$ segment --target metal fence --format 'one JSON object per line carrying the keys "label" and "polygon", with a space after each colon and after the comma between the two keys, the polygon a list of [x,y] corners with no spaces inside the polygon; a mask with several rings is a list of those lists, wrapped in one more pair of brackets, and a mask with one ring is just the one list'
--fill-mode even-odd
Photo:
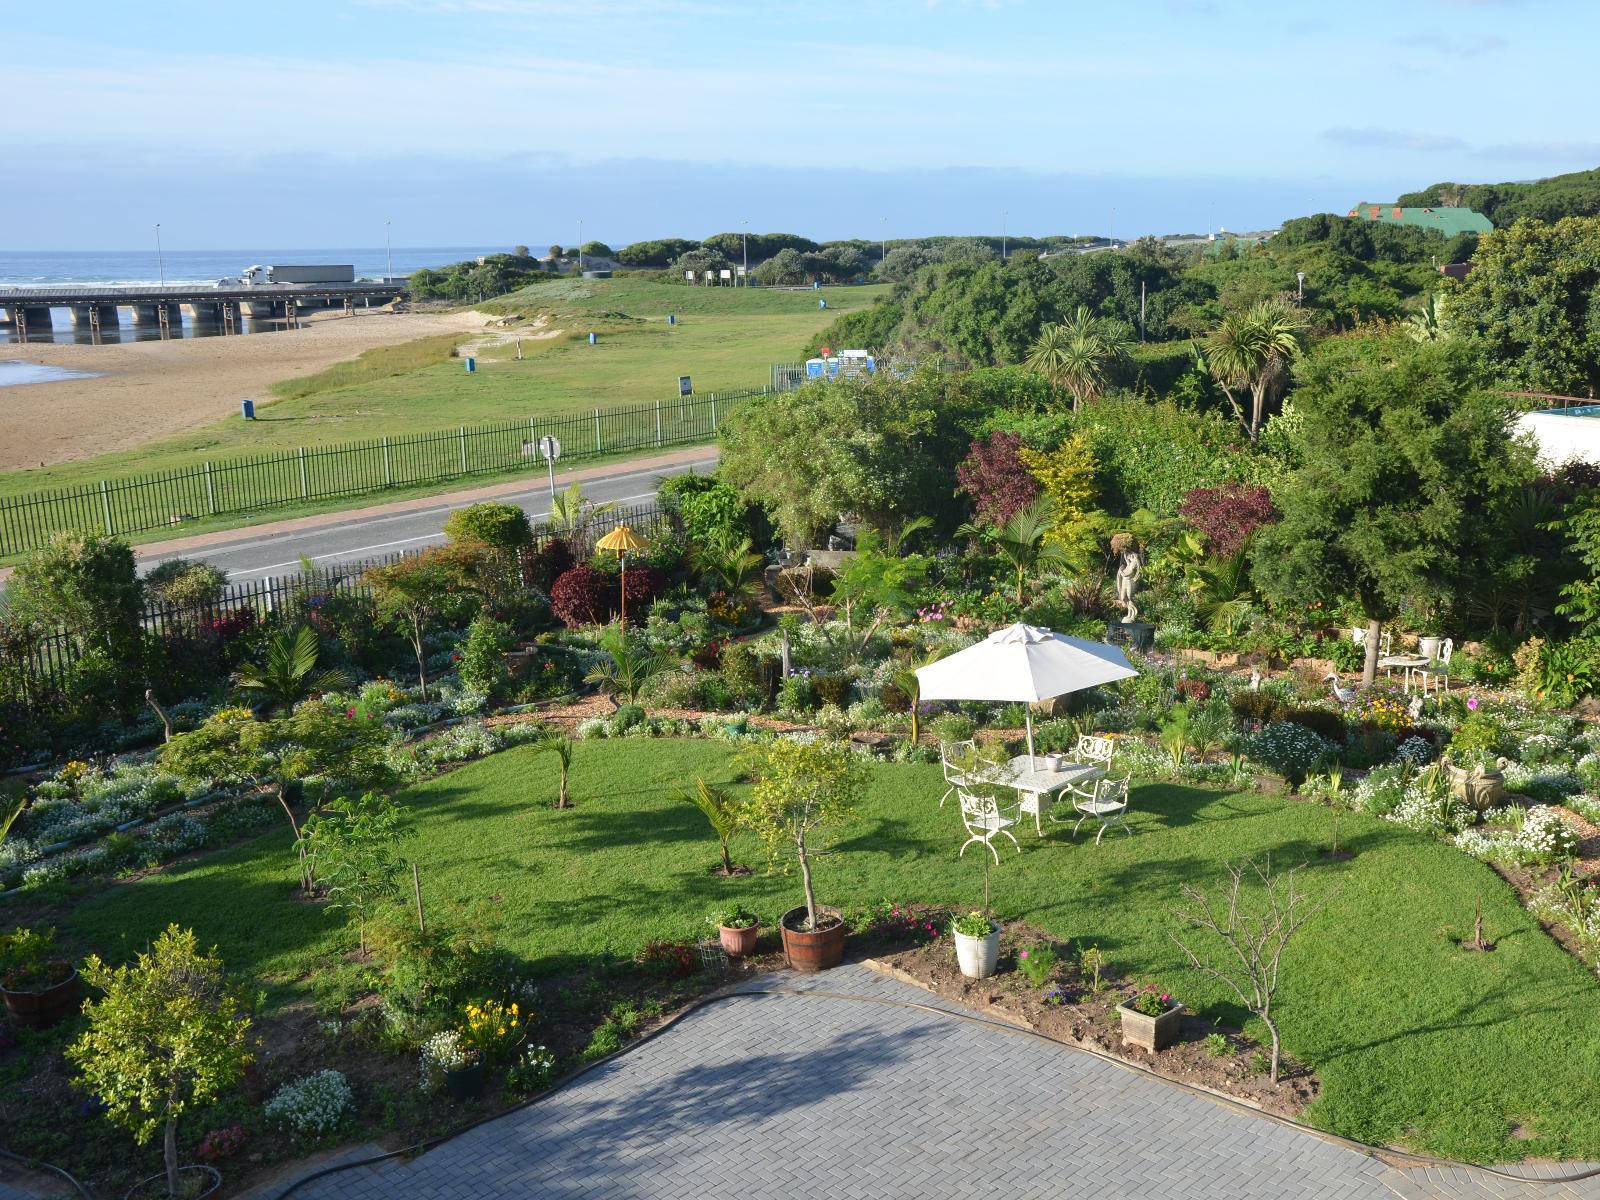
{"label": "metal fence", "polygon": [[758,388],[661,401],[654,404],[594,410],[588,414],[474,426],[198,464],[193,467],[47,491],[0,502],[0,556],[24,552],[46,544],[54,532],[71,529],[115,535],[183,525],[202,518],[262,510],[462,478],[525,470],[537,465],[540,439],[552,435],[561,442],[563,463],[625,451],[711,439],[732,404],[773,389]]}
{"label": "metal fence", "polygon": [[[344,594],[371,595],[371,587],[363,580],[366,571],[424,552],[420,549],[317,567],[312,570],[229,585],[215,603],[195,606],[176,606],[153,601],[146,604],[141,621],[146,633],[158,639],[192,636],[196,631],[214,629],[249,609],[257,620],[268,618],[283,608],[307,602],[310,597],[329,597]],[[24,647],[0,647],[0,680],[13,695],[0,695],[0,700],[15,699],[29,706],[62,689],[85,650],[77,640],[62,629],[44,634]],[[546,524],[536,528],[536,545],[558,534],[566,539],[580,562],[593,555],[595,542],[619,523],[625,523],[649,540],[675,530],[674,514],[650,504],[593,512],[574,529],[558,531]]]}

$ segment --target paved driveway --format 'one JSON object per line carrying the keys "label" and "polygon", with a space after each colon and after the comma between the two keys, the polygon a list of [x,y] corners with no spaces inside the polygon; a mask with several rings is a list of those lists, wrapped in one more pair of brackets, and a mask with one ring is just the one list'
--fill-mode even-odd
{"label": "paved driveway", "polygon": [[[431,1200],[438,1197],[695,1200],[794,1198],[1064,1197],[1391,1200],[1395,1197],[1538,1195],[1548,1199],[1586,1194],[1564,1186],[1503,1185],[1478,1174],[1398,1172],[1359,1152],[1242,1112],[1093,1057],[996,1028],[872,1000],[930,1003],[928,995],[853,965],[807,981],[781,976],[770,985],[803,989],[799,995],[741,995],[690,1015],[665,1034],[527,1109],[486,1124],[414,1160],[345,1171],[297,1190],[296,1200]],[[821,996],[822,991],[850,993],[865,1000]]]}

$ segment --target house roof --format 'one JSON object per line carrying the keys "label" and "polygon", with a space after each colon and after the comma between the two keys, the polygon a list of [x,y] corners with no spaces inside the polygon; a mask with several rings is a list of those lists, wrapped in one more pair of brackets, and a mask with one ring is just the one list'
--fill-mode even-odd
{"label": "house roof", "polygon": [[1411,226],[1436,230],[1448,237],[1464,233],[1488,233],[1494,230],[1488,218],[1472,209],[1443,207],[1401,207],[1396,205],[1361,202],[1348,212],[1346,216],[1384,223]]}

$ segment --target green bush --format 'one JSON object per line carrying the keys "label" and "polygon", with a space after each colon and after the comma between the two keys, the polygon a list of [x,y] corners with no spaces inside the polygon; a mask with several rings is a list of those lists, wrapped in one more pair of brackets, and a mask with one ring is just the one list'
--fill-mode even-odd
{"label": "green bush", "polygon": [[1240,691],[1229,698],[1229,704],[1236,717],[1242,720],[1252,720],[1269,723],[1283,719],[1288,709],[1279,698],[1267,692],[1249,691]]}
{"label": "green bush", "polygon": [[742,643],[733,643],[724,647],[721,654],[719,671],[722,679],[735,698],[747,703],[760,704],[767,700],[770,694],[759,655],[752,646]]}
{"label": "green bush", "polygon": [[829,704],[842,708],[847,707],[850,701],[852,682],[848,676],[840,674],[826,674],[813,676],[812,683],[821,704]]}
{"label": "green bush", "polygon": [[797,713],[805,713],[813,711],[819,706],[820,700],[810,677],[803,675],[792,675],[783,679],[779,686],[777,697],[778,707],[785,711]]}
{"label": "green bush", "polygon": [[452,542],[477,542],[498,550],[514,550],[532,543],[532,529],[528,517],[519,506],[498,502],[482,502],[457,510],[444,522],[444,531]]}
{"label": "green bush", "polygon": [[458,670],[462,682],[467,688],[493,696],[503,693],[509,682],[509,673],[503,657],[513,644],[511,626],[480,613],[469,625],[466,639],[462,647]]}
{"label": "green bush", "polygon": [[1295,707],[1288,709],[1277,719],[1294,723],[1315,733],[1336,745],[1343,745],[1348,738],[1348,727],[1342,715],[1326,709],[1309,707]]}
{"label": "green bush", "polygon": [[972,718],[960,713],[946,713],[934,718],[928,725],[930,733],[937,739],[944,742],[954,742],[967,740],[973,737],[976,725]]}

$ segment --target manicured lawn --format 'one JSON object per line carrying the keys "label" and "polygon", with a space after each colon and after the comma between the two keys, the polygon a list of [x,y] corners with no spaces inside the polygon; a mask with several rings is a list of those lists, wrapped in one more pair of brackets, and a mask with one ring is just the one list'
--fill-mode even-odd
{"label": "manicured lawn", "polygon": [[[1221,988],[1186,970],[1170,936],[1181,883],[1219,887],[1223,861],[1270,855],[1279,868],[1307,861],[1307,886],[1341,891],[1287,953],[1279,1004],[1288,1051],[1316,1067],[1325,1090],[1306,1117],[1348,1136],[1470,1159],[1600,1158],[1600,1113],[1589,1101],[1600,1070],[1600,1036],[1592,1019],[1600,985],[1547,937],[1490,869],[1441,844],[1379,821],[1346,816],[1339,835],[1356,856],[1334,865],[1318,857],[1329,836],[1330,811],[1285,799],[1160,785],[1134,789],[1131,838],[1111,833],[1099,847],[1057,826],[1042,843],[1028,830],[991,877],[995,909],[1002,918],[1026,918],[1080,944],[1098,944],[1119,972],[1160,984],[1203,1013],[1239,1023]],[[554,761],[520,749],[492,757],[405,793],[418,834],[407,851],[421,863],[427,903],[441,918],[453,904],[489,903],[501,922],[501,943],[551,970],[601,952],[630,954],[648,939],[694,936],[713,907],[736,898],[771,922],[800,897],[798,876],[765,873],[729,880],[709,875],[716,848],[698,813],[670,796],[696,775],[732,779],[731,748],[698,741],[581,742],[573,766],[574,811],[554,811]],[[141,945],[170,920],[191,925],[234,966],[286,982],[336,958],[351,943],[337,916],[295,900],[288,837],[273,832],[248,846],[102,893],[80,905],[64,923],[74,938],[116,954]],[[934,767],[874,767],[865,813],[817,870],[819,898],[837,904],[887,899],[967,906],[982,900],[977,849],[956,859],[963,836],[956,811],[936,806],[943,787]],[[1463,954],[1448,938],[1467,931],[1480,894],[1493,954]],[[739,860],[760,866],[760,847],[748,837],[736,844]]]}

